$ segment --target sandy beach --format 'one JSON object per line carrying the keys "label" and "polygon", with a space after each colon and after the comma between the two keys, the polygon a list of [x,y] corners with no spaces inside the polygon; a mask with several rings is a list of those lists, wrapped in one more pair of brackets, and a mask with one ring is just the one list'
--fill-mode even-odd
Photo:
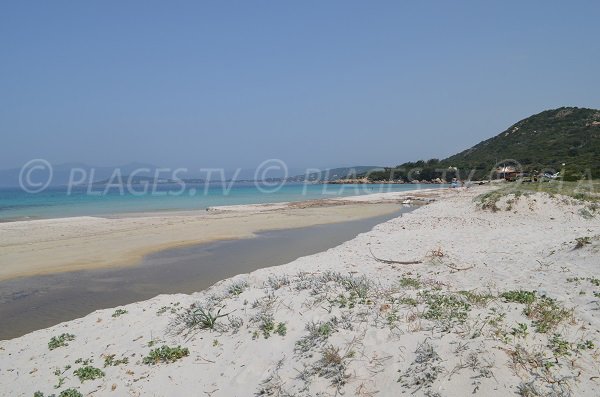
{"label": "sandy beach", "polygon": [[430,199],[447,193],[442,189],[419,192],[383,193],[359,196],[351,198],[315,200],[295,203],[260,204],[210,208],[206,211],[188,211],[136,214],[114,217],[77,217],[0,223],[0,281],[18,277],[69,271],[133,265],[139,262],[145,255],[165,249],[222,240],[254,237],[256,232],[302,227],[367,218],[394,212],[407,197],[418,199],[422,196]]}
{"label": "sandy beach", "polygon": [[494,211],[482,208],[475,198],[487,189],[474,189],[452,193],[399,218],[384,223],[335,248],[277,267],[263,269],[219,282],[207,290],[189,295],[165,295],[122,307],[97,311],[83,318],[0,343],[0,395],[30,396],[38,390],[47,394],[62,390],[76,389],[84,395],[131,396],[201,395],[220,396],[274,395],[280,396],[349,395],[357,396],[388,395],[550,395],[595,396],[600,376],[598,347],[600,327],[597,271],[600,223],[597,215],[589,217],[587,204],[568,198],[543,194],[507,196],[497,201]]}

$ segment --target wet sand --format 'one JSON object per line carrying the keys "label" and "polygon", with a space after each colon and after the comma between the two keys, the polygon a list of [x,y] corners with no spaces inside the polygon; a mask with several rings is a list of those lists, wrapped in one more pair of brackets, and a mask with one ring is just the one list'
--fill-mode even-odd
{"label": "wet sand", "polygon": [[284,264],[301,257],[326,250],[369,230],[377,224],[396,217],[410,209],[396,210],[379,216],[345,222],[260,233],[254,238],[220,241],[165,250],[145,256],[139,266],[114,269],[102,269],[68,272],[19,278],[0,282],[0,340],[14,338],[35,330],[47,327],[83,316],[97,309],[113,307],[151,298],[159,294],[190,293],[202,290],[219,281],[238,274],[250,272],[260,268]]}
{"label": "wet sand", "polygon": [[14,222],[0,224],[0,281],[19,277],[104,268],[117,268],[138,263],[146,255],[166,249],[216,241],[251,237],[260,232],[318,225],[367,218],[391,213],[398,208],[397,199],[384,202],[343,202],[332,200],[324,200],[304,209],[285,202],[274,210],[272,206],[242,206],[235,211],[200,211],[178,214],[145,214],[141,216],[113,218],[83,217]]}

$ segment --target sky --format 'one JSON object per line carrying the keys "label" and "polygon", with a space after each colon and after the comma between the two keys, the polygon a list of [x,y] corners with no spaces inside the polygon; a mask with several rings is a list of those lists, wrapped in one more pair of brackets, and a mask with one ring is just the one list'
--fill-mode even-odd
{"label": "sky", "polygon": [[361,165],[394,165],[419,159],[444,158],[501,132],[515,122],[543,110],[563,106],[600,108],[600,2],[596,1],[257,1],[25,1],[0,2],[0,169],[21,166],[30,159],[42,158],[54,163],[79,162],[105,166],[141,162],[170,167],[252,167],[269,158],[280,158],[293,167],[327,167]]}

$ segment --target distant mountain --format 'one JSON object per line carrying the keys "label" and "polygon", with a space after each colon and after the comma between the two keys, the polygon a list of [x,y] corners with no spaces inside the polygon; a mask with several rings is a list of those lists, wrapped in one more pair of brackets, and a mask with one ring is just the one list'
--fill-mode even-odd
{"label": "distant mountain", "polygon": [[[67,185],[71,180],[82,184],[86,184],[111,178],[117,168],[121,175],[128,175],[137,170],[144,169],[144,171],[137,174],[141,176],[149,176],[153,175],[157,167],[151,164],[137,163],[131,163],[115,167],[103,166],[92,166],[82,163],[64,163],[60,164],[52,164],[52,178],[50,182],[50,186],[56,186]],[[0,187],[18,187],[21,168],[12,168],[14,169],[0,170]],[[45,169],[38,171],[33,171],[31,175],[31,180],[38,182],[45,181],[49,175]]]}
{"label": "distant mountain", "polygon": [[385,168],[377,166],[355,166],[353,167],[344,167],[328,169],[321,171],[302,174],[287,178],[287,181],[293,182],[316,181],[333,181],[341,179],[350,179],[355,178],[359,175],[362,175],[376,171],[381,171]]}
{"label": "distant mountain", "polygon": [[[562,171],[566,179],[579,179],[589,170],[594,178],[600,178],[600,110],[572,107],[562,107],[557,109],[547,110],[517,122],[499,134],[459,153],[442,160],[434,159],[426,161],[408,162],[381,172],[372,174],[371,179],[396,179],[409,180],[413,179],[430,180],[436,178],[444,178],[448,180],[452,177],[482,179],[489,177],[497,167],[507,163],[512,165],[511,160],[520,165],[523,171]],[[408,175],[411,169],[413,174]]]}

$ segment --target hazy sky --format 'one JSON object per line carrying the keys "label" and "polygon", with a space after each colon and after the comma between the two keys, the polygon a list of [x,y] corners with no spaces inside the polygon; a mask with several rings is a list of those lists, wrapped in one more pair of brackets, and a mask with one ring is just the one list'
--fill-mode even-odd
{"label": "hazy sky", "polygon": [[600,108],[600,2],[596,1],[261,1],[52,1],[3,1],[0,5],[0,168],[18,167],[31,158],[45,158],[54,163],[80,161],[96,165],[116,165],[138,160],[162,166],[250,167],[270,157],[281,158],[294,167],[320,167],[344,165],[394,165],[405,161],[450,155],[500,132],[518,120],[545,109],[566,105]]}

